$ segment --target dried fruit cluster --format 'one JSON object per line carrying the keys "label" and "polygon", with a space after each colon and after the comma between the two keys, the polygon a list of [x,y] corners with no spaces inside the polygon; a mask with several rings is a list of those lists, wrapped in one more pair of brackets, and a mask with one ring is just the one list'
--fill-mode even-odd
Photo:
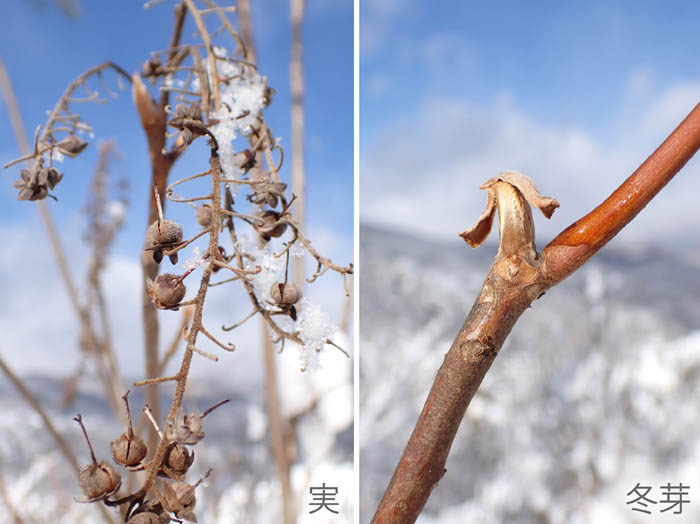
{"label": "dried fruit cluster", "polygon": [[[92,69],[77,78],[56,105],[40,135],[37,127],[33,169],[23,171],[16,186],[22,199],[35,200],[47,197],[62,178],[51,162],[59,154],[74,156],[88,145],[76,136],[91,127],[70,110],[76,89],[84,89],[90,102],[99,98],[86,82],[108,70],[131,82],[134,101],[146,129],[154,116],[174,131],[169,146],[155,153],[173,162],[199,139],[207,141],[209,154],[207,170],[177,181],[164,188],[154,186],[159,216],[145,231],[145,248],[159,265],[167,256],[171,264],[178,264],[179,252],[201,238],[208,240],[202,256],[195,247],[195,258],[187,261],[184,273],[165,272],[146,280],[146,289],[156,309],[171,310],[193,306],[182,332],[186,344],[178,374],[171,376],[152,376],[134,385],[145,386],[173,380],[176,386],[164,433],[152,422],[161,439],[148,444],[133,432],[127,399],[128,429],[110,444],[113,461],[128,472],[145,471],[141,487],[128,495],[116,495],[122,485],[120,472],[107,462],[98,462],[90,446],[92,462],[80,471],[79,483],[84,495],[83,502],[101,502],[110,506],[121,506],[124,523],[153,523],[181,519],[195,522],[196,484],[185,484],[185,477],[195,458],[189,448],[203,439],[202,420],[209,412],[184,414],[181,407],[194,352],[216,361],[218,357],[197,347],[200,334],[224,350],[234,351],[233,342],[221,342],[201,322],[208,288],[222,283],[240,287],[254,309],[243,321],[221,328],[228,332],[254,316],[263,318],[281,351],[286,340],[299,345],[302,370],[317,369],[318,354],[336,332],[322,309],[308,302],[297,285],[287,280],[290,256],[310,255],[317,263],[309,284],[329,270],[340,274],[348,296],[346,277],[353,272],[352,264],[340,266],[320,254],[306,237],[291,210],[297,196],[287,194],[287,185],[279,179],[284,150],[267,125],[262,112],[270,103],[274,93],[247,55],[244,44],[228,20],[222,26],[237,43],[232,54],[215,44],[204,20],[204,12],[225,17],[225,11],[211,8],[199,10],[194,0],[184,0],[178,3],[172,48],[153,54],[143,67],[143,75],[164,94],[166,102],[156,105],[138,73],[131,76],[110,62]],[[164,216],[160,198],[194,207],[193,217],[201,229],[188,238],[182,225]],[[183,198],[175,193],[176,187],[197,179],[208,180],[208,194]],[[184,17],[193,17],[201,41],[189,45],[180,42]],[[188,300],[184,280],[198,268],[202,273],[196,295]],[[229,277],[212,283],[213,274],[229,272]],[[230,247],[223,248],[220,234],[227,231]],[[167,103],[170,94],[176,96],[174,112]],[[246,199],[234,200],[240,189],[247,191]],[[88,438],[80,415],[76,419]]]}
{"label": "dried fruit cluster", "polygon": [[[87,442],[92,462],[80,470],[79,484],[84,496],[75,500],[82,503],[103,502],[110,506],[126,505],[123,521],[129,524],[150,523],[169,523],[172,518],[198,522],[193,511],[196,503],[195,490],[204,479],[190,485],[184,481],[185,475],[194,461],[194,452],[185,447],[195,445],[205,437],[203,430],[203,418],[230,399],[226,399],[208,409],[202,414],[195,413],[185,414],[180,409],[174,421],[169,421],[164,436],[151,416],[148,407],[144,408],[159,434],[167,443],[165,453],[157,466],[157,476],[167,479],[154,484],[145,496],[137,498],[132,497],[114,498],[122,484],[121,475],[109,462],[97,460],[80,414],[73,419],[80,425]],[[127,393],[122,397],[126,405],[128,429],[109,444],[113,461],[130,472],[142,471],[150,465],[145,461],[148,451],[145,441],[134,433]]]}

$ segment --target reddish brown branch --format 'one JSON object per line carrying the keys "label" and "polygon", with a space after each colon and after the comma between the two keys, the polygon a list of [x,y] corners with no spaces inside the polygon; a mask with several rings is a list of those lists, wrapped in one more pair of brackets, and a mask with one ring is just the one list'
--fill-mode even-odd
{"label": "reddish brown branch", "polygon": [[548,244],[542,252],[547,259],[546,270],[553,283],[560,281],[572,273],[609,241],[645,207],[651,200],[681,169],[700,147],[700,105],[699,103],[669,136],[625,182],[594,210],[571,225]]}
{"label": "reddish brown branch", "polygon": [[700,148],[700,105],[698,105],[658,149],[601,205],[560,234],[533,260],[519,254],[499,255],[489,271],[480,294],[439,370],[417,423],[372,522],[399,524],[415,522],[432,491],[445,472],[445,464],[454,437],[471,400],[510,331],[522,312],[547,289],[570,275],[629,223]]}

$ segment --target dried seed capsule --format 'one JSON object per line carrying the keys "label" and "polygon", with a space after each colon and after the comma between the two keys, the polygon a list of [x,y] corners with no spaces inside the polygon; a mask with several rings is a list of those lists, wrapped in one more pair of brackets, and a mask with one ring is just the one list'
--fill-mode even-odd
{"label": "dried seed capsule", "polygon": [[60,151],[68,156],[73,157],[80,153],[88,146],[88,142],[81,139],[74,134],[72,134],[67,137],[59,142],[58,142],[57,146]]}
{"label": "dried seed capsule", "polygon": [[181,132],[180,131],[180,136],[183,144],[187,146],[189,146],[192,142],[194,138],[192,131],[188,128],[183,128]]}
{"label": "dried seed capsule", "polygon": [[254,167],[256,163],[256,158],[254,153],[250,149],[246,149],[241,152],[234,155],[234,161],[237,166],[245,173]]}
{"label": "dried seed capsule", "polygon": [[258,232],[264,241],[269,241],[272,237],[277,238],[282,236],[285,232],[287,228],[287,223],[279,222],[280,216],[278,212],[271,210],[265,210],[258,214],[258,217],[262,219],[265,223],[261,226],[256,224],[255,228]]}
{"label": "dried seed capsule", "polygon": [[167,524],[170,520],[166,513],[157,514],[149,511],[149,512],[138,513],[130,518],[127,522],[127,524]]}
{"label": "dried seed capsule", "polygon": [[105,498],[111,495],[117,491],[121,484],[121,479],[119,473],[114,470],[111,465],[103,461],[98,464],[90,464],[81,470],[79,476],[79,485],[88,500],[81,499],[80,501],[91,502]]}
{"label": "dried seed capsule", "polygon": [[197,208],[196,213],[196,220],[201,226],[206,228],[210,225],[212,217],[212,211],[211,207],[207,204],[203,204],[202,206]]}
{"label": "dried seed capsule", "polygon": [[176,517],[194,522],[197,522],[196,516],[194,515],[193,510],[196,504],[195,486],[190,485],[182,482],[176,482],[175,484],[163,484],[163,496],[164,500],[162,502],[165,508],[174,513]]}
{"label": "dried seed capsule", "polygon": [[48,196],[54,197],[48,193],[49,189],[53,189],[63,177],[55,168],[42,168],[40,161],[30,170],[23,169],[20,173],[21,179],[13,183],[14,188],[19,190],[18,200],[42,200]]}
{"label": "dried seed capsule", "polygon": [[166,430],[166,436],[168,440],[181,444],[193,445],[203,439],[205,434],[202,430],[202,416],[194,413],[185,414],[180,407],[173,422],[169,420]]}
{"label": "dried seed capsule", "polygon": [[51,167],[45,169],[46,173],[46,184],[49,189],[54,189],[57,184],[62,180],[63,174],[58,172],[55,168]]}
{"label": "dried seed capsule", "polygon": [[154,55],[145,62],[142,69],[142,74],[143,78],[157,76],[163,73],[160,55]]}
{"label": "dried seed capsule", "polygon": [[124,433],[110,443],[110,449],[112,453],[114,461],[121,465],[128,467],[138,466],[145,457],[147,453],[147,447],[144,441],[138,436],[134,435],[130,438],[128,434]]}
{"label": "dried seed capsule", "polygon": [[121,476],[109,464],[103,461],[99,463],[97,461],[80,414],[73,419],[80,425],[88,445],[90,452],[92,463],[81,469],[79,473],[79,485],[85,496],[81,498],[75,499],[79,502],[93,502],[107,498],[118,491],[121,485]]}
{"label": "dried seed capsule", "polygon": [[162,221],[157,220],[148,227],[146,235],[146,243],[148,248],[159,246],[166,244],[173,244],[181,242],[183,237],[183,232],[181,226],[173,220],[166,219]]}
{"label": "dried seed capsule", "polygon": [[[148,227],[146,234],[146,250],[153,250],[153,259],[159,264],[163,257],[162,250],[174,248],[182,241],[183,235],[181,226],[177,222],[167,219],[162,221],[157,220]],[[172,263],[176,265],[178,258],[177,253],[173,253],[169,257]]]}
{"label": "dried seed capsule", "polygon": [[123,433],[116,439],[110,443],[110,448],[115,462],[130,469],[136,469],[147,454],[147,447],[144,441],[138,436],[134,434],[128,399],[129,390],[122,398],[126,405],[128,424],[127,432]]}
{"label": "dried seed capsule", "polygon": [[160,309],[172,309],[177,310],[177,306],[182,300],[186,293],[186,288],[182,281],[182,276],[169,273],[164,273],[156,277],[155,281],[147,280],[148,292],[156,307]]}
{"label": "dried seed capsule", "polygon": [[279,282],[272,285],[270,289],[270,296],[275,303],[279,305],[289,305],[296,304],[301,299],[302,295],[296,284],[290,283],[284,284]]}
{"label": "dried seed capsule", "polygon": [[[163,461],[163,466],[174,473],[183,476],[188,471],[194,460],[194,452],[190,452],[185,446],[175,443],[171,443],[166,449]],[[168,476],[167,474],[159,472],[163,476]]]}

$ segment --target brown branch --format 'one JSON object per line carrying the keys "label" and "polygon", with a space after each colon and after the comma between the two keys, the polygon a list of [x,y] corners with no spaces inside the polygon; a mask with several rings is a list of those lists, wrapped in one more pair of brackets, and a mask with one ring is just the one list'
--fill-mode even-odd
{"label": "brown branch", "polygon": [[[387,489],[372,520],[374,524],[386,523],[399,524],[415,522],[431,492],[445,472],[444,466],[453,440],[471,399],[520,314],[547,289],[570,275],[629,223],[700,148],[700,103],[654,153],[606,200],[593,211],[573,224],[547,245],[539,256],[529,257],[524,241],[522,255],[510,249],[507,254],[500,251],[488,273],[481,291],[438,372],[420,416]],[[503,237],[503,213],[499,202],[499,215]]]}
{"label": "brown branch", "polygon": [[570,226],[549,243],[542,252],[548,262],[545,268],[552,283],[559,282],[577,269],[610,240],[644,208],[661,189],[669,182],[697,151],[700,143],[700,104],[698,104],[670,135],[620,187],[616,190],[601,204],[588,214]]}
{"label": "brown branch", "polygon": [[[205,331],[202,324],[203,309],[214,265],[210,264],[204,269],[197,294],[192,303],[195,304],[191,327],[186,338],[187,343],[178,373],[170,377],[150,377],[146,380],[135,383],[135,385],[145,385],[157,383],[164,381],[176,381],[175,392],[167,418],[171,421],[175,420],[176,413],[181,406],[185,391],[193,354],[197,350],[195,346],[198,334]],[[219,233],[221,229],[222,215],[219,211],[221,207],[221,169],[219,157],[216,149],[212,149],[210,160],[212,191],[212,218],[208,227],[209,237],[208,253],[210,257],[216,257],[219,252],[218,245]],[[153,456],[148,464],[146,477],[141,487],[135,492],[110,503],[118,506],[128,501],[132,502],[142,500],[153,485],[158,472],[161,467],[169,441],[165,434],[157,438]]]}
{"label": "brown branch", "polygon": [[[69,269],[69,264],[49,209],[45,201],[39,200],[38,205],[43,224],[46,230],[59,271],[67,291],[72,306],[82,330],[85,334],[85,340],[90,342],[90,348],[93,352],[96,366],[101,378],[101,383],[105,390],[107,399],[115,413],[121,414],[118,401],[119,397],[118,391],[121,382],[115,373],[108,373],[104,368],[104,363],[100,358],[101,353],[94,327],[89,315],[87,308],[81,305],[77,289]],[[29,159],[34,158],[30,151],[30,147],[26,139],[26,134],[19,110],[19,106],[7,72],[0,59],[0,84],[11,118],[14,133],[22,155],[29,169]],[[56,105],[44,129],[43,137],[48,136],[48,132],[60,113],[67,108],[66,100],[72,92],[80,86],[91,75],[98,74],[103,70],[113,68],[119,74],[124,74],[120,68],[108,62],[89,70],[78,77],[69,87]]]}

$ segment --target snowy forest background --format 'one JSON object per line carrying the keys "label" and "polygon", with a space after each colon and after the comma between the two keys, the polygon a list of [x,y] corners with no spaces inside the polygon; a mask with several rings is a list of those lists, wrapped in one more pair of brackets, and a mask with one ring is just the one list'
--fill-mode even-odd
{"label": "snowy forest background", "polygon": [[[679,246],[673,252],[629,243],[621,247],[611,243],[575,274],[534,303],[517,323],[472,402],[452,448],[445,475],[432,494],[418,522],[425,524],[445,524],[458,522],[501,523],[699,522],[700,516],[700,414],[697,407],[700,396],[700,245]],[[436,371],[474,300],[497,249],[494,243],[473,251],[456,236],[453,242],[433,241],[364,224],[360,232],[361,279],[360,442],[360,498],[361,522],[368,522],[381,497],[420,412]],[[669,483],[690,486],[681,514],[659,511],[670,505],[650,505],[651,515],[633,511],[626,494],[638,484],[652,487],[648,497],[662,501],[660,486]]]}
{"label": "snowy forest background", "polygon": [[[281,523],[282,496],[274,463],[271,458],[267,438],[268,425],[264,397],[246,388],[236,389],[227,381],[194,379],[185,402],[185,410],[200,412],[226,397],[234,398],[225,409],[206,418],[206,445],[195,448],[196,459],[189,474],[195,478],[214,468],[205,488],[197,492],[197,515],[200,523]],[[352,389],[351,374],[346,362],[333,358],[322,358],[323,369],[310,378],[298,372],[295,355],[291,351],[280,354],[279,376],[283,413],[296,421],[297,463],[292,467],[291,478],[299,507],[297,522],[301,524],[353,523],[354,494],[352,406],[346,400]],[[81,493],[74,472],[67,464],[37,413],[30,408],[8,381],[3,379],[0,383],[0,432],[5,436],[0,441],[3,486],[28,523],[43,522],[61,524],[90,523],[99,518],[94,506],[73,501]],[[83,379],[72,403],[64,406],[65,382],[57,376],[24,376],[25,385],[33,391],[59,431],[65,436],[77,456],[87,458],[84,442],[75,437],[80,431],[72,418],[79,411],[83,416],[98,457],[110,457],[109,442],[125,430],[112,415],[99,382]],[[338,516],[325,511],[309,515],[311,499],[308,488],[323,483],[337,487]],[[133,406],[142,406],[144,401],[142,389],[132,389],[130,400]],[[4,505],[0,505],[0,524],[17,524]],[[163,391],[161,401],[168,402],[170,392]],[[340,340],[349,345],[348,340],[339,334]]]}

